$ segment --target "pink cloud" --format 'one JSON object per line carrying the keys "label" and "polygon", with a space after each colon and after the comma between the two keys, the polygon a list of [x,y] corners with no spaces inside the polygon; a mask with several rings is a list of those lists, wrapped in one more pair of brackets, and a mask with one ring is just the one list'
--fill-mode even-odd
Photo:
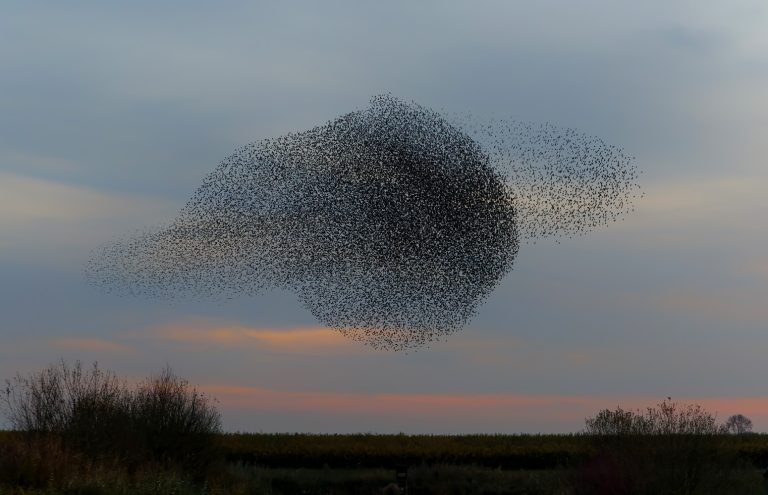
{"label": "pink cloud", "polygon": [[[500,430],[509,431],[510,425],[535,424],[549,424],[557,430],[557,425],[571,425],[565,431],[575,431],[583,427],[584,419],[605,408],[643,409],[659,404],[664,398],[645,396],[610,396],[506,393],[454,394],[420,393],[406,394],[384,393],[349,393],[306,391],[283,391],[261,387],[227,384],[206,384],[201,389],[219,400],[222,407],[227,409],[335,415],[340,418],[366,416],[388,420],[406,419],[424,422],[436,421],[442,424],[486,424],[489,431]],[[719,421],[723,421],[732,414],[744,414],[753,419],[756,425],[768,425],[768,397],[692,397],[675,399],[680,404],[699,404],[711,413],[717,413]]]}

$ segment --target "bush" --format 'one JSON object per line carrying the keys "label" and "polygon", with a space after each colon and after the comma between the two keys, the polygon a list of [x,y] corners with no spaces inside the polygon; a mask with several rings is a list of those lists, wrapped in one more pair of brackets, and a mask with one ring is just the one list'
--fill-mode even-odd
{"label": "bush", "polygon": [[29,438],[39,439],[54,436],[66,445],[95,456],[112,450],[115,438],[125,437],[124,431],[130,423],[129,413],[131,397],[127,387],[113,372],[99,370],[97,363],[89,370],[84,370],[80,361],[71,366],[64,361],[25,377],[17,374],[12,380],[7,380],[5,407],[8,419],[13,428],[26,433]]}
{"label": "bush", "polygon": [[586,418],[586,433],[592,435],[713,435],[721,432],[721,427],[717,425],[716,417],[698,405],[693,404],[681,405],[668,399],[654,407],[648,407],[645,412],[624,410],[619,407],[615,410],[604,409],[593,418]]}
{"label": "bush", "polygon": [[737,457],[734,451],[723,447],[722,427],[716,422],[716,417],[697,405],[681,405],[669,399],[644,411],[601,410],[595,417],[586,419],[586,433],[592,436],[596,455],[582,466],[575,478],[575,493],[580,494],[606,493],[659,494],[725,494],[754,493],[761,489],[761,479],[747,463]]}
{"label": "bush", "polygon": [[102,371],[96,363],[86,371],[78,361],[72,367],[64,361],[27,376],[17,375],[6,383],[4,408],[11,427],[21,432],[29,445],[38,445],[42,442],[57,442],[62,449],[78,452],[92,460],[124,462],[132,471],[142,464],[159,463],[166,467],[174,466],[187,470],[200,470],[215,459],[214,435],[220,432],[220,416],[212,400],[192,387],[168,368],[133,387],[110,371]]}
{"label": "bush", "polygon": [[164,463],[180,463],[186,468],[196,470],[206,466],[215,456],[214,435],[221,431],[221,419],[210,398],[190,387],[189,382],[174,374],[170,368],[165,368],[160,374],[140,383],[133,395],[132,416],[135,429],[144,437],[144,445],[149,451],[153,458]]}

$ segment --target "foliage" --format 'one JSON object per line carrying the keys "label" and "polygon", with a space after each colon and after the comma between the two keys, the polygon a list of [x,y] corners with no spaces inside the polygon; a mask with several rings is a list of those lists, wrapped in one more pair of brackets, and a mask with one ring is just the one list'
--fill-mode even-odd
{"label": "foliage", "polygon": [[590,435],[715,435],[721,430],[716,421],[716,416],[708,412],[698,405],[692,404],[679,404],[668,399],[654,407],[648,407],[645,412],[624,410],[618,406],[616,410],[603,409],[595,417],[586,419],[586,433]]}
{"label": "foliage", "polygon": [[[195,481],[193,476],[161,464],[142,464],[132,472],[126,462],[95,462],[71,449],[65,451],[58,443],[45,448],[29,448],[19,432],[0,432],[0,494],[50,495],[59,493],[82,494],[174,493],[182,495],[270,493],[274,495],[300,493],[375,494],[394,480],[394,462],[409,458],[408,483],[412,493],[437,494],[452,493],[587,494],[596,492],[595,487],[610,488],[628,468],[614,469],[620,460],[598,450],[601,444],[596,437],[584,435],[324,435],[226,434],[216,435],[216,443],[222,453],[234,462],[215,462],[199,473],[206,478]],[[715,435],[716,458],[728,460],[741,456],[755,462],[741,464],[710,464],[711,473],[700,473],[701,482],[723,490],[708,493],[760,493],[760,475],[755,466],[763,467],[768,459],[768,435]],[[647,452],[669,452],[667,435],[645,436]],[[13,491],[19,473],[27,477],[25,490]],[[615,446],[629,448],[633,444],[617,442]],[[666,459],[666,464],[674,464],[678,459]],[[659,469],[661,478],[669,476]],[[2,454],[11,448],[10,457]],[[535,464],[538,469],[524,469]],[[679,490],[675,493],[697,493]]]}
{"label": "foliage", "polygon": [[165,462],[181,462],[185,467],[200,468],[216,455],[212,436],[221,431],[221,419],[210,398],[190,386],[189,382],[175,375],[171,369],[166,367],[159,375],[150,378],[139,384],[132,396],[131,411],[133,430],[142,434],[144,445],[155,459]]}
{"label": "foliage", "polygon": [[696,405],[679,404],[668,399],[654,407],[648,407],[646,411],[602,410],[594,417],[586,419],[586,432],[592,440],[595,454],[578,472],[574,479],[576,494],[610,493],[645,494],[706,494],[751,493],[761,484],[753,468],[751,478],[742,476],[743,472],[750,473],[748,462],[733,449],[729,449],[715,416]]}
{"label": "foliage", "polygon": [[37,437],[52,435],[59,436],[67,445],[73,445],[89,453],[102,452],[110,447],[115,436],[120,434],[127,424],[130,401],[130,395],[125,383],[118,379],[114,373],[100,370],[96,364],[87,372],[78,361],[73,367],[63,362],[27,376],[17,375],[11,380],[7,380],[5,403],[7,416],[13,428]]}
{"label": "foliage", "polygon": [[29,446],[58,443],[62,450],[83,455],[93,461],[118,461],[126,464],[131,471],[143,464],[156,463],[197,471],[215,458],[214,435],[220,432],[220,417],[212,401],[166,368],[160,374],[131,387],[112,372],[101,370],[96,363],[86,371],[78,361],[72,366],[63,361],[27,376],[17,375],[6,383],[4,407],[9,423],[21,433]]}
{"label": "foliage", "polygon": [[120,461],[93,460],[49,437],[23,438],[19,435],[4,438],[0,448],[0,495],[109,495],[148,494],[204,495],[205,491],[196,486],[188,476],[175,471],[146,465],[136,472],[130,472],[126,465]]}

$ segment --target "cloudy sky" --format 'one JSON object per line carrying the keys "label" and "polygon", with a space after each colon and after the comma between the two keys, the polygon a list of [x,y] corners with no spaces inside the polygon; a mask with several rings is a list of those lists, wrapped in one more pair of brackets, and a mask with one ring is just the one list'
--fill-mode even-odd
{"label": "cloudy sky", "polygon": [[[564,432],[582,429],[584,418],[603,407],[652,405],[667,397],[702,404],[723,419],[738,412],[753,418],[756,430],[768,431],[768,194],[768,4],[764,0],[586,1],[262,2],[42,2],[9,0],[0,16],[0,377],[36,370],[59,359],[94,361],[125,376],[140,377],[168,365],[218,399],[228,430],[340,432]],[[405,354],[377,351],[346,340],[319,325],[291,294],[277,292],[223,303],[173,302],[106,296],[84,282],[83,266],[94,248],[121,235],[169,222],[208,172],[236,148],[253,141],[311,127],[346,112],[366,107],[370,96],[384,92],[437,109],[553,123],[595,135],[637,157],[645,196],[628,219],[577,239],[522,246],[514,268],[463,331],[428,349]]]}

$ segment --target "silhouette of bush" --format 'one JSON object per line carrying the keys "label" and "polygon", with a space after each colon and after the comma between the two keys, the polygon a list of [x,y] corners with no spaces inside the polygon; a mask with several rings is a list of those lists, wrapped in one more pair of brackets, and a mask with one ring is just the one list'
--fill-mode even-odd
{"label": "silhouette of bush", "polygon": [[70,365],[62,361],[41,371],[24,376],[18,374],[6,383],[4,409],[11,426],[20,432],[29,448],[46,443],[57,443],[62,450],[77,452],[92,460],[123,462],[132,471],[142,464],[155,463],[168,467],[174,466],[186,470],[196,470],[206,467],[215,458],[214,435],[220,432],[220,416],[211,399],[190,386],[189,382],[178,377],[168,368],[133,387],[110,371],[102,371],[96,363],[89,369],[84,369],[80,362]]}
{"label": "silhouette of bush", "polygon": [[616,410],[603,409],[594,417],[585,419],[587,434],[601,436],[630,435],[715,435],[721,431],[715,416],[705,410],[701,406],[693,404],[682,405],[672,401],[668,399],[654,407],[648,407],[645,412],[624,410],[618,406]]}
{"label": "silhouette of bush", "polygon": [[761,481],[752,468],[731,449],[724,448],[722,430],[714,415],[697,405],[682,405],[668,399],[654,407],[648,407],[646,411],[602,410],[594,417],[586,419],[586,433],[592,437],[595,455],[583,465],[576,475],[574,484],[576,494],[708,494],[753,493],[760,488]]}
{"label": "silhouette of bush", "polygon": [[12,427],[27,434],[28,440],[53,437],[60,440],[65,447],[71,447],[92,456],[111,455],[115,447],[122,446],[116,440],[131,437],[127,429],[131,422],[129,417],[131,394],[125,383],[112,372],[99,369],[97,363],[86,371],[79,361],[72,366],[62,361],[57,364],[27,376],[17,375],[11,380],[6,380],[6,412]]}
{"label": "silhouette of bush", "polygon": [[166,464],[178,464],[187,469],[195,470],[205,467],[216,458],[215,434],[220,433],[221,427],[220,415],[214,406],[213,400],[190,386],[189,382],[175,375],[171,369],[166,367],[161,373],[140,383],[133,395],[131,414],[135,430],[142,436],[144,446],[149,452],[152,458]]}

